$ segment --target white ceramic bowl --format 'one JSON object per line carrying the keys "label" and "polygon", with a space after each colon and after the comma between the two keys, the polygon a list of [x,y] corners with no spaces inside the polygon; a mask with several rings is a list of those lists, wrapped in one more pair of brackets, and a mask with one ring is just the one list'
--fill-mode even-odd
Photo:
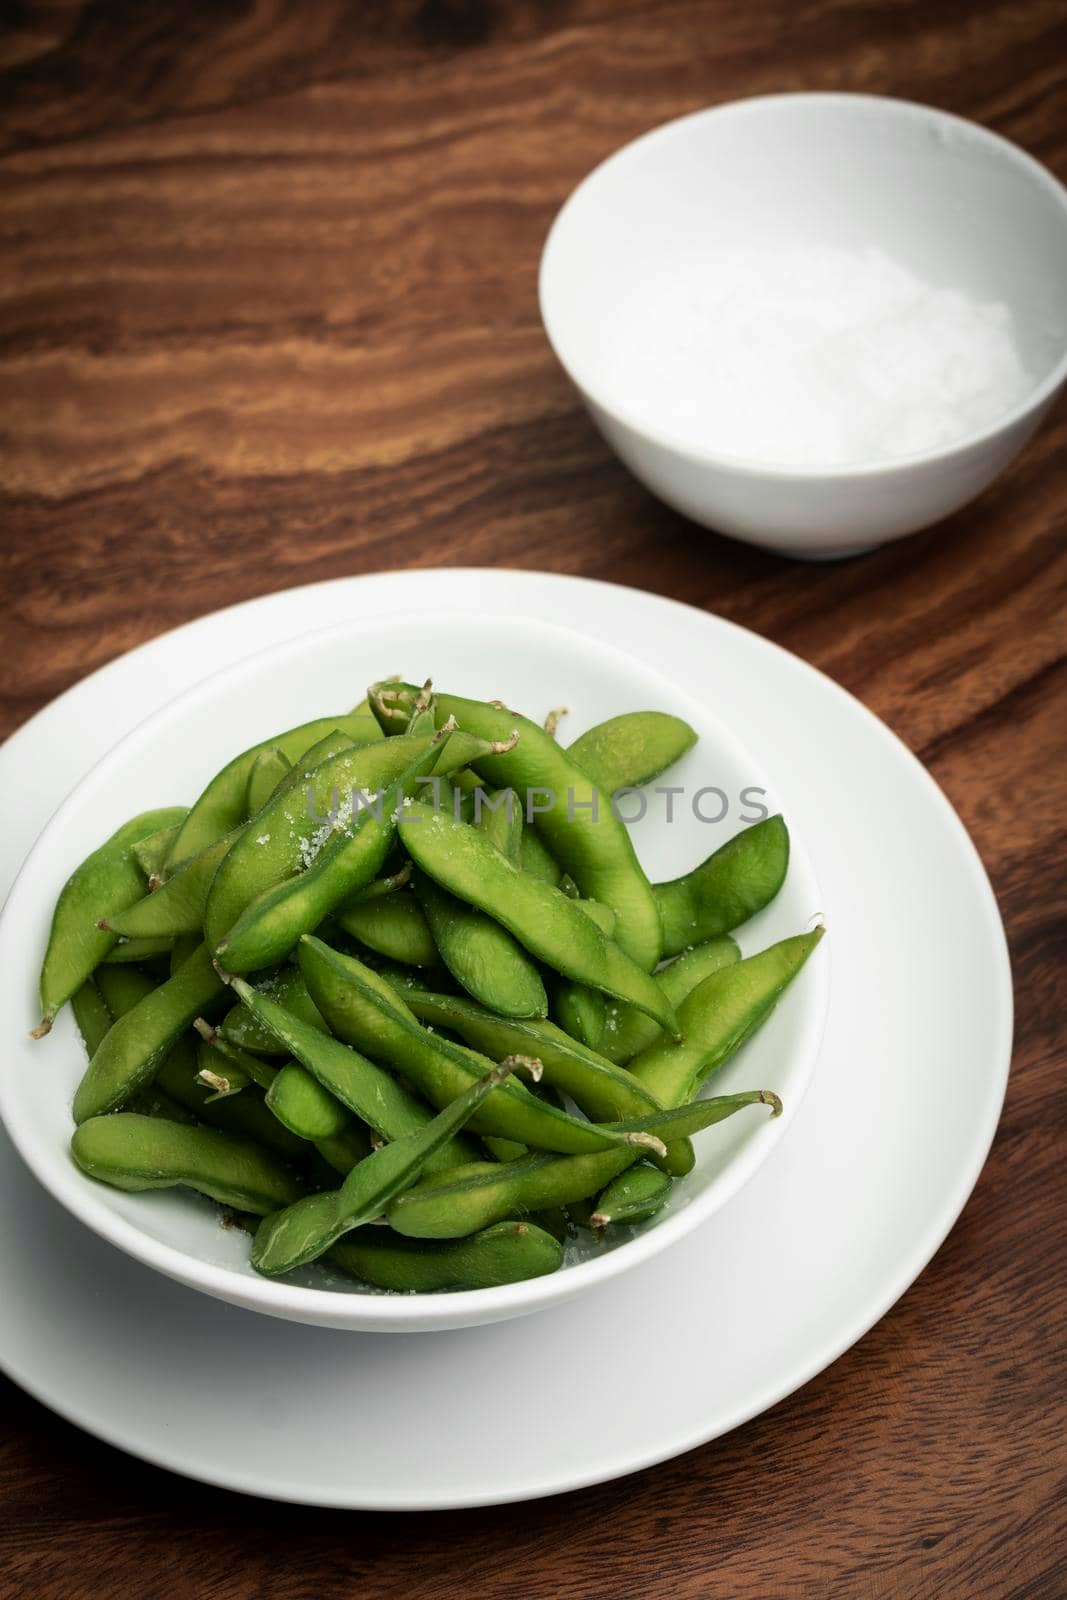
{"label": "white ceramic bowl", "polygon": [[[974,124],[921,105],[865,95],[803,94],[753,98],[689,115],[639,138],[605,161],[571,194],[550,231],[541,263],[539,302],[549,341],[609,443],[638,478],[665,502],[707,527],[796,556],[837,557],[909,534],[953,512],[979,494],[1023,447],[1067,378],[1067,191],[1036,161],[1002,138]],[[687,445],[658,417],[656,394],[623,392],[612,355],[634,323],[634,311],[680,253],[797,247],[877,248],[930,283],[1008,305],[1033,388],[1014,408],[966,442],[892,462],[835,468],[754,464]]]}
{"label": "white ceramic bowl", "polygon": [[[75,865],[127,816],[152,806],[192,800],[207,778],[237,751],[276,730],[359,700],[367,684],[397,669],[419,681],[432,673],[459,693],[500,697],[537,715],[560,703],[574,707],[566,738],[623,709],[664,708],[688,718],[701,740],[668,777],[687,789],[669,826],[656,796],[634,834],[643,862],[654,877],[674,876],[708,854],[741,826],[739,796],[750,785],[767,790],[767,808],[788,811],[788,798],[773,789],[731,732],[674,685],[620,652],[561,628],[524,619],[436,613],[360,621],[302,636],[217,674],[179,697],[121,741],[85,778],[48,823],[13,887],[0,922],[0,1007],[7,1042],[0,1068],[0,1114],[16,1146],[39,1180],[71,1213],[128,1254],[183,1283],[246,1308],[290,1319],[348,1329],[427,1330],[491,1322],[561,1301],[643,1261],[712,1216],[765,1160],[794,1117],[813,1070],[828,1000],[828,963],[825,940],[766,1025],[716,1080],[717,1091],[764,1086],[781,1094],[786,1112],[774,1121],[757,1108],[699,1136],[697,1170],[678,1185],[669,1211],[612,1248],[591,1249],[552,1276],[507,1287],[420,1297],[377,1295],[317,1266],[283,1282],[262,1278],[248,1265],[248,1236],[222,1226],[219,1209],[187,1190],[126,1194],[85,1178],[70,1160],[71,1100],[85,1061],[68,1006],[42,1042],[27,1037],[35,1018],[38,969],[56,894]],[[748,953],[810,925],[822,902],[801,845],[795,841],[787,882],[776,901],[742,930],[739,941]],[[704,785],[726,794],[730,811],[720,824],[697,821],[688,796]],[[711,795],[699,805],[709,817],[724,807]]]}

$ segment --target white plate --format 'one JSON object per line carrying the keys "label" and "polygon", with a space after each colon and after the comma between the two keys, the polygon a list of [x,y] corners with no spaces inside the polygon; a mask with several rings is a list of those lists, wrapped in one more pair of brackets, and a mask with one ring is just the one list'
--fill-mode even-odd
{"label": "white plate", "polygon": [[[10,1152],[0,1164],[0,1350],[9,1375],[63,1415],[138,1455],[205,1481],[281,1499],[361,1508],[420,1509],[500,1502],[566,1490],[633,1471],[707,1441],[777,1402],[852,1345],[915,1279],[960,1212],[987,1154],[1004,1092],[1012,1032],[1010,977],[1000,920],[984,872],[962,826],[932,780],[894,737],[843,690],[773,645],[723,621],[640,592],[553,575],[452,570],[348,579],[264,599],[192,624],[116,662],[61,698],[0,750],[0,828],[8,880],[58,799],[119,734],[204,673],[314,625],[408,608],[474,608],[546,617],[626,647],[718,709],[788,792],[790,813],[817,866],[834,944],[834,1000],[814,1082],[790,1135],[722,1216],[659,1258],[568,1304],[520,1322],[411,1340],[300,1327],[218,1304],[138,1266],[65,1215]],[[640,1404],[640,1372],[655,1373],[654,1403]],[[549,1377],[516,1384],[515,1370]]]}
{"label": "white plate", "polygon": [[[767,815],[789,806],[734,735],[702,705],[650,668],[606,644],[548,623],[518,617],[440,611],[348,620],[265,650],[200,682],[130,733],[72,790],[31,851],[0,917],[0,1015],[23,1022],[11,1030],[0,1076],[0,1107],[9,1135],[40,1182],[74,1215],[112,1243],[181,1282],[252,1310],[354,1331],[422,1331],[467,1326],[542,1309],[599,1286],[678,1241],[737,1193],[788,1131],[810,1081],[826,1014],[829,966],[824,942],[767,1023],[714,1080],[715,1093],[763,1087],[779,1094],[786,1110],[778,1119],[753,1109],[698,1139],[698,1166],[674,1189],[669,1207],[641,1230],[618,1230],[613,1246],[569,1246],[567,1266],[551,1276],[490,1289],[430,1296],[383,1296],[318,1268],[272,1282],[250,1267],[248,1234],[223,1226],[218,1208],[184,1191],[127,1193],[85,1180],[70,1161],[71,1102],[86,1062],[68,1006],[45,1041],[32,1040],[40,959],[57,895],[79,861],[131,813],[194,799],[210,776],[241,750],[282,728],[344,709],[395,666],[420,683],[433,671],[452,693],[498,697],[537,719],[569,700],[568,738],[620,712],[652,707],[683,716],[698,731],[698,745],[670,770],[674,796],[651,791],[631,833],[654,882],[679,876],[741,830],[756,800]],[[821,908],[821,895],[800,842],[793,838],[788,876],[779,896],[738,935],[745,955],[811,927]]]}

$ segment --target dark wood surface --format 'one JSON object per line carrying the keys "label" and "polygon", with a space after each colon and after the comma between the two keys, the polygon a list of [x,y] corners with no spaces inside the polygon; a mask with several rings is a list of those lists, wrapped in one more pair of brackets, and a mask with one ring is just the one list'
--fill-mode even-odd
{"label": "dark wood surface", "polygon": [[928,763],[976,837],[999,895],[1012,945],[1018,1004],[1016,1059],[1004,1119],[990,1160],[960,1224],[917,1284],[863,1342],[788,1402],[724,1440],[628,1481],[525,1507],[409,1518],[283,1509],[192,1485],[100,1445],[8,1387],[1,1464],[0,1594],[16,1596],[421,1597],[839,1597],[843,1600],[1061,1600],[1067,1589],[1062,990],[1065,507],[1067,420],[1062,406],[1015,467],[977,504],[941,528],[852,563],[808,568],[700,533],[650,500],[605,451],[549,354],[538,324],[534,274],[548,220],[574,183],[613,147],[668,116],[742,94],[816,87],[886,92],[929,101],[988,123],[1067,176],[1067,40],[1060,0],[809,0],[472,0],[45,3],[0,5],[0,348],[3,503],[0,725],[7,732],[88,670],[159,631],[229,602],[316,579],[395,566],[474,563],[550,568],[636,584],[719,611],[814,661],[879,712]]}

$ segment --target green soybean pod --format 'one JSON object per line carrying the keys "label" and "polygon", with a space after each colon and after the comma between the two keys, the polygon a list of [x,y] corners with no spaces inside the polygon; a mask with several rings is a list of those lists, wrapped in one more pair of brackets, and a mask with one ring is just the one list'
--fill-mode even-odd
{"label": "green soybean pod", "polygon": [[479,785],[474,794],[472,821],[515,867],[522,866],[523,818],[522,803],[511,788],[486,792]]}
{"label": "green soybean pod", "polygon": [[315,1150],[334,1172],[344,1177],[357,1165],[371,1154],[373,1148],[370,1135],[366,1127],[351,1118],[345,1127],[339,1134],[315,1142]]}
{"label": "green soybean pod", "polygon": [[421,906],[415,895],[406,889],[346,906],[336,914],[336,923],[347,933],[371,950],[393,961],[418,967],[432,967],[438,965],[438,953],[431,930]]}
{"label": "green soybean pod", "polygon": [[[688,994],[711,973],[741,960],[741,952],[735,941],[725,934],[688,949],[653,976],[676,1011]],[[618,1064],[626,1064],[639,1052],[662,1037],[662,1031],[650,1018],[630,1007],[609,1005],[604,1032],[598,1046],[601,1054]]]}
{"label": "green soybean pod", "polygon": [[150,884],[160,881],[168,854],[180,830],[181,824],[188,813],[188,807],[174,808],[175,821],[133,844],[131,852]]}
{"label": "green soybean pod", "polygon": [[380,1148],[351,1171],[339,1190],[306,1197],[269,1216],[257,1229],[252,1248],[252,1265],[265,1274],[276,1275],[318,1258],[348,1232],[379,1217],[392,1198],[415,1181],[430,1157],[461,1130],[491,1091],[505,1082],[514,1063],[509,1061],[497,1066],[458,1096],[424,1127]]}
{"label": "green soybean pod", "polygon": [[176,936],[170,955],[169,970],[169,976],[173,976],[181,965],[191,956],[201,942],[201,935],[197,932]]}
{"label": "green soybean pod", "polygon": [[[445,1106],[473,1080],[491,1068],[493,1062],[422,1027],[389,982],[351,958],[306,935],[299,946],[299,961],[312,997],[337,1036],[398,1071],[434,1105]],[[604,1149],[629,1142],[626,1136],[570,1116],[537,1099],[519,1083],[505,1083],[476,1114],[470,1131],[512,1140],[538,1148],[560,1148],[573,1152]]]}
{"label": "green soybean pod", "polygon": [[34,1038],[48,1033],[56,1013],[94,971],[117,941],[117,935],[98,928],[98,921],[140,899],[144,893],[144,880],[132,846],[171,824],[181,813],[181,808],[166,808],[142,813],[125,824],[78,866],[61,891],[55,907],[40,978],[41,1023],[34,1031]]}
{"label": "green soybean pod", "polygon": [[[408,1237],[463,1237],[496,1222],[559,1206],[571,1206],[597,1194],[641,1158],[641,1151],[613,1150],[569,1156],[537,1151],[508,1164],[475,1163],[447,1174],[428,1176],[393,1201],[385,1214],[391,1227]],[[753,1091],[709,1100],[642,1119],[614,1124],[616,1128],[634,1127],[638,1122],[656,1126],[671,1140],[698,1132],[751,1105],[768,1104],[775,1116],[781,1109],[778,1099],[764,1091]]]}
{"label": "green soybean pod", "polygon": [[663,992],[621,945],[605,937],[591,917],[564,894],[515,868],[475,829],[416,801],[408,810],[403,842],[414,861],[443,888],[497,920],[535,957],[564,976],[632,1003],[652,1015],[660,1025],[675,1033],[676,1020]]}
{"label": "green soybean pod", "polygon": [[778,894],[786,875],[789,857],[789,833],[781,815],[775,815],[746,828],[685,876],[653,887],[663,932],[663,956],[677,955],[686,948],[735,929],[768,904]]}
{"label": "green soybean pod", "polygon": [[152,962],[158,957],[169,956],[173,948],[174,936],[147,936],[132,938],[121,938],[104,957],[102,963],[107,965],[136,964]]}
{"label": "green soybean pod", "polygon": [[159,986],[155,980],[132,966],[101,966],[95,975],[96,984],[113,1021],[123,1016]]}
{"label": "green soybean pod", "polygon": [[[309,995],[303,975],[297,967],[289,966],[283,968],[273,979],[252,986],[256,995],[274,1003],[288,1015],[324,1034],[329,1034],[328,1026]],[[219,1038],[255,1055],[277,1056],[289,1053],[279,1040],[279,1036],[261,1021],[259,1009],[239,1002],[220,1021],[217,1031]]]}
{"label": "green soybean pod", "polygon": [[377,808],[362,808],[341,831],[332,830],[306,869],[256,896],[214,948],[228,971],[242,973],[261,969],[285,958],[302,934],[315,928],[357,889],[373,879],[393,845],[402,804],[425,779],[428,763],[433,773],[447,772],[451,764],[466,762],[472,750],[483,748],[479,741],[443,728],[432,751],[415,756],[380,793]]}
{"label": "green soybean pod", "polygon": [[169,1049],[198,1016],[212,1010],[226,990],[202,944],[175,974],[136,1004],[133,1009],[117,1019],[96,1051],[75,1094],[73,1110],[76,1123],[117,1109],[137,1090],[149,1082]]}
{"label": "green soybean pod", "polygon": [[683,1036],[679,1043],[668,1039],[653,1043],[631,1061],[629,1070],[666,1106],[675,1106],[689,1100],[706,1077],[724,1063],[768,1017],[785,989],[794,979],[823,936],[822,926],[810,932],[784,940],[755,955],[711,974],[683,1000],[678,1010]]}
{"label": "green soybean pod", "polygon": [[563,1030],[573,1038],[593,1050],[598,1050],[607,1024],[608,1004],[603,995],[597,990],[565,980],[556,986],[553,1009],[556,1021]]}
{"label": "green soybean pod", "polygon": [[279,1068],[266,1094],[265,1103],[270,1111],[297,1136],[315,1143],[341,1135],[352,1121],[345,1107],[302,1067],[290,1064]]}
{"label": "green soybean pod", "polygon": [[223,1204],[262,1216],[297,1201],[302,1189],[296,1178],[280,1161],[251,1142],[214,1129],[173,1123],[129,1111],[89,1118],[76,1129],[70,1146],[76,1164],[91,1177],[123,1190],[132,1191],[188,1186]]}
{"label": "green soybean pod", "polygon": [[89,977],[71,998],[72,1014],[86,1049],[87,1055],[91,1058],[109,1029],[113,1019],[96,983]]}
{"label": "green soybean pod", "polygon": [[[391,1074],[355,1050],[291,1012],[269,995],[257,990],[238,978],[232,985],[259,1027],[300,1063],[331,1095],[390,1143],[428,1124],[434,1113],[422,1100],[398,1083]],[[431,1157],[431,1165],[454,1166],[475,1158],[475,1146],[461,1134]]]}
{"label": "green soybean pod", "polygon": [[415,873],[415,892],[427,923],[436,953],[458,983],[474,998],[501,1015],[523,1017],[546,1017],[548,1006],[544,985],[537,967],[516,939],[498,922],[447,893],[423,873]]}
{"label": "green soybean pod", "polygon": [[351,1276],[374,1287],[404,1293],[487,1288],[535,1278],[558,1270],[563,1261],[563,1245],[545,1229],[523,1221],[508,1221],[459,1241],[413,1241],[384,1228],[366,1225],[341,1238],[327,1254],[330,1261]]}
{"label": "green soybean pod", "polygon": [[567,757],[591,778],[604,794],[613,795],[621,789],[640,788],[661,774],[696,744],[697,736],[691,726],[678,717],[654,710],[621,714],[591,728],[568,747]]}
{"label": "green soybean pod", "polygon": [[267,1108],[260,1091],[251,1089],[229,1097],[215,1098],[210,1087],[202,1079],[202,1073],[213,1066],[213,1050],[203,1041],[197,1042],[188,1034],[180,1038],[167,1055],[157,1071],[153,1084],[203,1122],[227,1132],[250,1139],[287,1159],[301,1156],[309,1149],[306,1141],[299,1139],[280,1123]]}
{"label": "green soybean pod", "polygon": [[216,841],[197,855],[181,863],[162,885],[127,908],[103,920],[101,926],[125,938],[131,939],[200,934],[210,889],[218,868],[241,831],[236,830]]}
{"label": "green soybean pod", "polygon": [[250,820],[257,815],[292,770],[293,763],[280,747],[272,746],[259,752],[250,768],[246,789],[244,807],[245,821]]}
{"label": "green soybean pod", "polygon": [[524,872],[559,889],[564,875],[543,841],[533,828],[523,828],[520,846],[520,858],[518,863]]}
{"label": "green soybean pod", "polygon": [[600,1229],[612,1224],[635,1224],[647,1220],[661,1210],[669,1198],[673,1183],[671,1177],[655,1167],[642,1163],[638,1163],[614,1179],[599,1196],[589,1220],[593,1229]]}
{"label": "green soybean pod", "polygon": [[338,729],[358,745],[379,739],[381,735],[374,718],[358,707],[348,715],[319,718],[254,745],[230,761],[209,783],[185,818],[167,859],[167,867],[171,868],[183,859],[196,854],[242,823],[249,775],[260,752],[276,746],[295,764],[314,744]]}
{"label": "green soybean pod", "polygon": [[[531,721],[502,707],[446,694],[436,694],[434,704],[437,719],[453,716],[462,728],[486,740],[497,741],[499,749],[470,763],[481,778],[497,787],[512,787],[523,800],[526,820],[533,822],[562,869],[573,879],[582,894],[611,906],[618,913],[618,942],[636,964],[649,972],[660,959],[662,934],[657,906],[625,825],[614,814],[608,799],[547,733]],[[383,706],[400,710],[413,703],[412,690],[406,685],[377,685],[368,697],[377,716]]]}

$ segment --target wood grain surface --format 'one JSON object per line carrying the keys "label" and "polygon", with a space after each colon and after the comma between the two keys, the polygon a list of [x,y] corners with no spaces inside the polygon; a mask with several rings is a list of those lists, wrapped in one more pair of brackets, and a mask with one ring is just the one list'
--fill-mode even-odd
{"label": "wood grain surface", "polygon": [[988,123],[1067,177],[1067,35],[1062,0],[520,0],[158,0],[154,2],[0,4],[0,360],[3,502],[0,725],[7,732],[91,668],[172,625],[239,599],[330,576],[401,566],[496,564],[570,571],[645,587],[723,613],[815,662],[881,715],[930,766],[976,837],[1004,909],[1017,979],[1017,1047],[1007,1106],[993,1153],[961,1222],[918,1283],[862,1343],[790,1400],[727,1438],[628,1481],[528,1506],[444,1516],[367,1516],[272,1507],[187,1483],[96,1443],[9,1386],[0,1463],[0,1595],[52,1597],[339,1597],[736,1600],[1061,1600],[1067,1592],[1063,975],[1064,625],[1067,419],[1062,406],[1013,469],[974,506],[938,529],[849,564],[805,567],[696,531],[629,480],[594,433],[546,348],[535,305],[537,255],[552,214],[576,181],[611,149],[666,117],[740,95],[787,89],[874,90],[929,101]]}

